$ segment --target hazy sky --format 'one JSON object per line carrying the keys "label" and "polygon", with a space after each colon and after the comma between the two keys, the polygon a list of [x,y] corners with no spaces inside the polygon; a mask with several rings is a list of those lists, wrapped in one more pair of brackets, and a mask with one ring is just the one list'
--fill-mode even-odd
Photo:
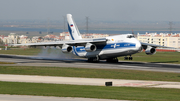
{"label": "hazy sky", "polygon": [[40,20],[38,19],[47,20],[47,17],[48,18],[52,20],[63,20],[63,16],[69,13],[73,15],[74,19],[78,21],[82,20],[84,21],[85,20],[85,16],[88,16],[95,21],[180,21],[180,0],[0,0],[0,20],[17,20],[21,19],[26,20]]}

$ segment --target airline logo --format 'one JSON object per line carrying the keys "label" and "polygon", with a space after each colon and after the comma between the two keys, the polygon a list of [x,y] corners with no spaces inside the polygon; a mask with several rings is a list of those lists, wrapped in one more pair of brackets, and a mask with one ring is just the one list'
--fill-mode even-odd
{"label": "airline logo", "polygon": [[69,25],[72,27],[73,27],[73,24]]}

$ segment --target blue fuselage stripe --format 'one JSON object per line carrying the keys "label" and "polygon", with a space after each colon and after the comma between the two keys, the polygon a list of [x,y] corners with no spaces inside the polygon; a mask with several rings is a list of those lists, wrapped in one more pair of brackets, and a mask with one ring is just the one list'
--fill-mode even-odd
{"label": "blue fuselage stripe", "polygon": [[75,51],[77,51],[75,46],[73,46],[73,51],[76,56],[79,56],[77,52]]}
{"label": "blue fuselage stripe", "polygon": [[[132,43],[115,43],[113,44],[108,44],[104,46],[97,46],[97,51],[98,49],[105,50],[117,49],[128,48],[132,48],[136,47],[136,44]],[[76,47],[76,51],[79,53],[82,52],[86,52],[85,49],[86,48],[82,46],[80,47]]]}

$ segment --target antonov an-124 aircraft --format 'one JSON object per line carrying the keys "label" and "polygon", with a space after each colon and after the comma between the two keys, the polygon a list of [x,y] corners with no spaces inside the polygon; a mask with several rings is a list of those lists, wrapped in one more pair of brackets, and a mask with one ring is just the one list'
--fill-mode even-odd
{"label": "antonov an-124 aircraft", "polygon": [[24,45],[29,46],[56,46],[54,47],[58,46],[61,48],[63,53],[72,53],[78,57],[87,58],[89,62],[97,62],[100,60],[105,60],[108,62],[118,62],[118,61],[117,57],[124,56],[125,56],[124,59],[126,60],[130,60],[134,59],[130,56],[133,54],[140,52],[144,49],[146,54],[148,55],[152,55],[156,53],[156,48],[159,47],[165,47],[163,46],[139,42],[133,35],[134,34],[126,34],[111,36],[103,38],[86,39],[82,39],[81,35],[73,19],[71,14],[67,14],[67,18],[68,26],[69,33],[72,40],[68,41],[63,41],[47,42],[37,43],[17,44],[13,44],[16,46],[20,46]]}

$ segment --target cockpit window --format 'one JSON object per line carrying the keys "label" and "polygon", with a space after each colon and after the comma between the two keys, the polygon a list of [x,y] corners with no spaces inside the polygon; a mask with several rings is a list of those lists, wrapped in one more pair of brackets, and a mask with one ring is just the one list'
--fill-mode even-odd
{"label": "cockpit window", "polygon": [[127,38],[136,38],[132,35],[128,35]]}

